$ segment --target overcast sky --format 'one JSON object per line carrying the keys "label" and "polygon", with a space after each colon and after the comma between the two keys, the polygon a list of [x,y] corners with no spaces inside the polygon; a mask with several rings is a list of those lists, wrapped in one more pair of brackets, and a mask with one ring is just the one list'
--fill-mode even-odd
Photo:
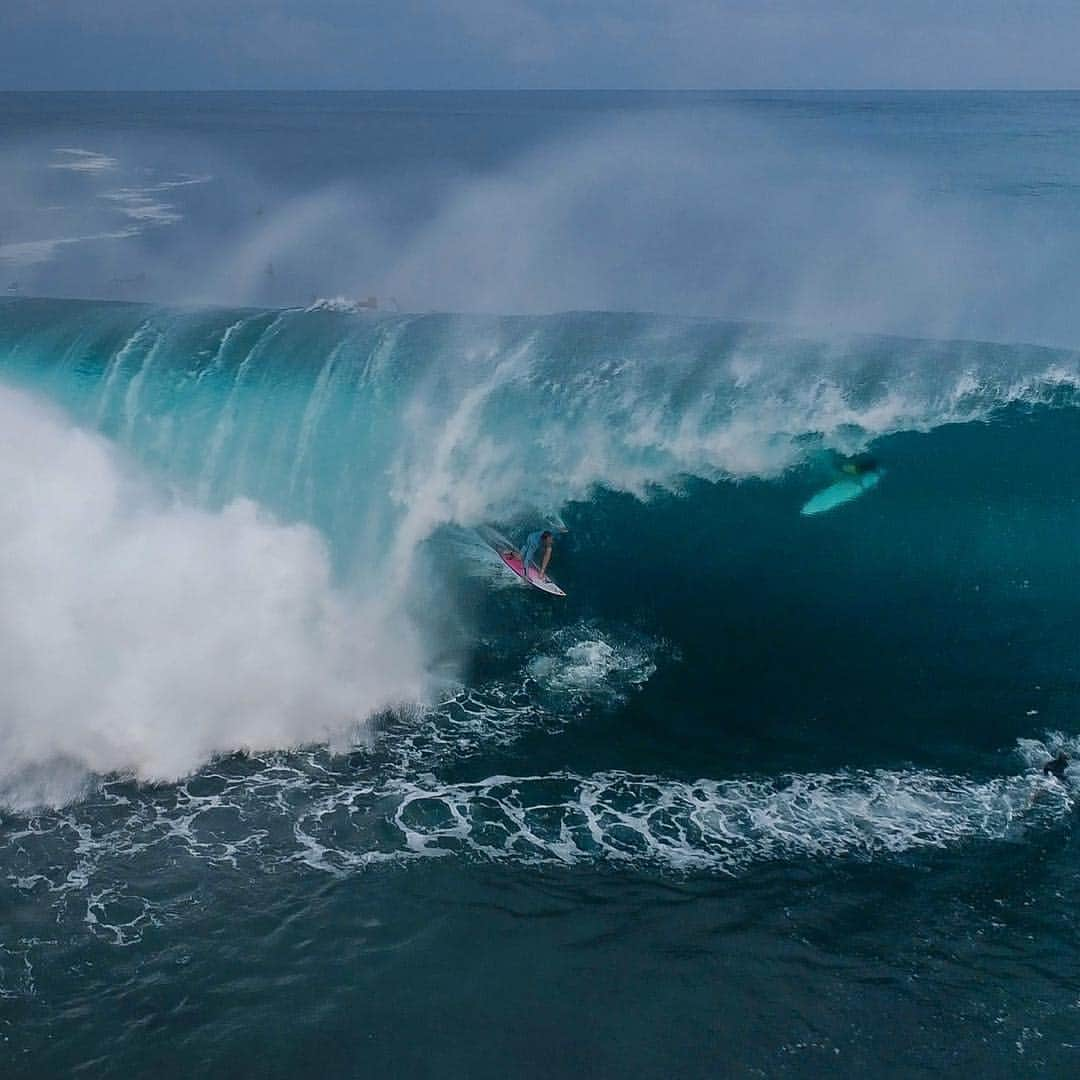
{"label": "overcast sky", "polygon": [[1080,0],[0,0],[0,89],[86,89],[671,88],[921,88],[1070,88],[1080,86]]}

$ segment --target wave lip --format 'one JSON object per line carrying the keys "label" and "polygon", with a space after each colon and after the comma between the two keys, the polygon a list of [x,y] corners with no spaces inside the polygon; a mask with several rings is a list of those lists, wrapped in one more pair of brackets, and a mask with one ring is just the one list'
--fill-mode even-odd
{"label": "wave lip", "polygon": [[82,422],[116,435],[132,453],[206,499],[254,498],[284,518],[303,518],[321,529],[340,551],[360,535],[396,565],[388,573],[406,576],[413,550],[442,526],[509,522],[526,515],[549,515],[602,489],[645,497],[657,490],[680,490],[687,480],[777,479],[824,449],[855,454],[883,436],[986,420],[1007,406],[1074,402],[1080,385],[1080,354],[1034,347],[861,337],[815,341],[763,325],[610,313],[503,318],[353,314],[355,301],[325,300],[305,312],[169,312],[129,306],[22,301],[6,304],[0,326],[0,371],[31,390],[46,386]]}

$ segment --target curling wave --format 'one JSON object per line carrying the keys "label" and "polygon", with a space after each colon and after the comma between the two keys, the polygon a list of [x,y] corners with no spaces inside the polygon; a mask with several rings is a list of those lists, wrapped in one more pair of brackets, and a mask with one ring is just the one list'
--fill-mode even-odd
{"label": "curling wave", "polygon": [[[863,692],[893,696],[910,667],[897,643],[917,632],[897,616],[912,594],[955,595],[951,645],[990,650],[970,629],[1010,617],[1012,662],[1034,681],[1060,675],[1062,634],[1028,613],[1041,602],[1057,606],[1078,485],[1059,469],[1061,438],[1074,439],[1080,381],[1080,354],[1046,348],[862,337],[815,341],[763,325],[599,312],[540,317],[367,316],[337,311],[172,311],[125,304],[30,300],[0,304],[3,585],[3,798],[14,804],[63,802],[92,774],[129,773],[142,780],[183,777],[215,754],[311,744],[353,745],[373,714],[436,703],[451,683],[476,693],[475,668],[488,648],[571,711],[575,694],[616,693],[680,664],[688,687],[750,686],[760,699],[779,692],[776,671],[797,662],[803,674],[777,709],[812,713],[853,666],[874,664],[876,683]],[[489,548],[460,542],[472,526],[495,524],[514,534],[533,520],[571,521],[556,573],[571,594],[566,618],[486,588],[483,575],[504,573]],[[888,478],[856,508],[806,523],[797,506],[828,475],[828,450],[851,454],[872,445],[890,463]],[[635,770],[613,770],[598,782],[569,769],[559,781],[573,805],[620,784],[650,784]],[[678,811],[664,829],[699,829],[706,851],[720,842],[697,812],[693,787],[672,796]],[[498,786],[409,797],[413,810],[435,798],[455,821]],[[816,799],[862,798],[855,780],[818,785]],[[497,798],[506,821],[529,818]],[[800,661],[820,643],[821,659]]]}

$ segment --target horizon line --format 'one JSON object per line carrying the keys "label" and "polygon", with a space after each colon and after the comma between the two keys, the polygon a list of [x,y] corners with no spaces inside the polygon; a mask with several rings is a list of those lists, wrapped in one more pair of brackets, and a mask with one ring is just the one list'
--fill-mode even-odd
{"label": "horizon line", "polygon": [[990,87],[972,86],[960,87],[830,86],[812,87],[776,86],[669,88],[647,87],[564,87],[354,87],[350,88],[304,87],[204,87],[124,88],[90,87],[45,88],[41,87],[0,88],[0,94],[150,94],[155,93],[228,94],[277,93],[314,94],[480,94],[503,93],[540,94],[576,93],[589,94],[633,93],[642,94],[695,94],[710,93],[733,94],[758,93],[885,93],[909,94],[925,93],[958,94],[968,93],[1011,94],[1080,93],[1080,87]]}

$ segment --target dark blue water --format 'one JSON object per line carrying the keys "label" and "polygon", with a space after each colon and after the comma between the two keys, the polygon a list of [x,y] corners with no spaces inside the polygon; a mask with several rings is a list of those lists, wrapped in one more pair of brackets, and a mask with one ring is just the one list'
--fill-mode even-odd
{"label": "dark blue water", "polygon": [[[10,1075],[657,1076],[1072,1075],[1077,1056],[1077,860],[1073,786],[1041,775],[1052,752],[1077,753],[1076,603],[1080,357],[1066,266],[1078,111],[1068,95],[703,95],[14,96],[3,98],[5,184],[26,206],[0,250],[19,286],[0,307],[0,1054]],[[557,532],[551,571],[569,595],[557,602],[519,584],[491,548],[545,524]],[[820,517],[799,514],[847,456],[870,452],[884,470],[874,490]],[[371,247],[395,264],[378,282]],[[362,208],[372,232],[342,231]]]}

